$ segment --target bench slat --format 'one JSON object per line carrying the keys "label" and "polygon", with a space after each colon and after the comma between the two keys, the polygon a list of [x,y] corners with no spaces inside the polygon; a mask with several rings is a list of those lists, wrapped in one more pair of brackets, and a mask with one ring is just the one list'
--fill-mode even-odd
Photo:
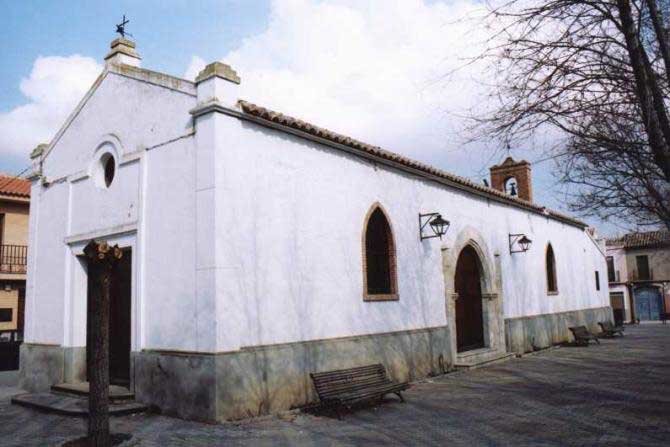
{"label": "bench slat", "polygon": [[333,389],[350,386],[354,384],[366,383],[383,382],[389,380],[384,376],[377,376],[373,377],[365,377],[359,378],[352,380],[346,380],[330,382],[325,384],[320,382],[316,387],[323,389]]}
{"label": "bench slat", "polygon": [[400,383],[398,384],[392,383],[387,385],[368,388],[351,393],[345,393],[334,396],[325,397],[325,400],[335,400],[345,402],[361,398],[364,399],[377,396],[382,396],[382,395],[404,390],[408,387],[408,383]]}
{"label": "bench slat", "polygon": [[355,402],[370,400],[375,398],[379,398],[387,394],[389,394],[402,391],[408,389],[405,387],[396,386],[396,387],[377,390],[373,390],[367,393],[354,394],[347,396],[343,396],[337,399],[340,402],[346,404],[351,404]]}
{"label": "bench slat", "polygon": [[387,376],[384,374],[365,374],[367,375],[349,376],[344,376],[333,379],[323,380],[324,379],[319,379],[313,380],[320,385],[326,385],[346,383],[356,381],[376,379],[382,379]]}
{"label": "bench slat", "polygon": [[371,381],[359,383],[360,382],[354,382],[348,386],[344,386],[333,388],[322,388],[319,392],[319,394],[326,395],[341,394],[350,392],[366,388],[385,385],[393,384],[394,383],[386,379],[382,381]]}
{"label": "bench slat", "polygon": [[394,383],[389,381],[379,381],[375,382],[371,382],[352,384],[351,386],[335,388],[322,389],[317,391],[319,395],[328,396],[344,394],[354,392],[358,390],[380,386],[384,386]]}
{"label": "bench slat", "polygon": [[599,324],[601,328],[603,333],[607,336],[613,336],[617,334],[618,333],[623,336],[624,328],[623,326],[615,326],[612,322],[608,321],[603,321],[605,322],[601,322],[597,323]]}
{"label": "bench slat", "polygon": [[313,373],[310,374],[311,377],[317,379],[324,379],[337,377],[369,373],[369,374],[376,373],[384,373],[385,371],[383,365],[371,365],[364,367],[360,367],[349,369],[340,370],[323,372]]}
{"label": "bench slat", "polygon": [[380,364],[358,367],[310,374],[320,400],[324,402],[347,404],[384,396],[385,394],[398,393],[408,388],[409,383],[394,383],[387,377],[385,367]]}
{"label": "bench slat", "polygon": [[597,337],[588,331],[588,329],[584,326],[578,326],[574,327],[569,327],[569,329],[572,333],[575,339],[575,343],[588,345],[588,342],[591,340],[595,341],[598,345],[600,343]]}
{"label": "bench slat", "polygon": [[404,384],[389,383],[363,389],[356,392],[346,393],[341,394],[339,398],[346,399],[353,397],[368,395],[377,394],[384,392],[386,393],[396,389],[401,388]]}

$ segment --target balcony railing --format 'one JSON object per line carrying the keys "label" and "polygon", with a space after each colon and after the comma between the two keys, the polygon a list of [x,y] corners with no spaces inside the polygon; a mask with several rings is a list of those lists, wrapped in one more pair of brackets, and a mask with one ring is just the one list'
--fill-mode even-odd
{"label": "balcony railing", "polygon": [[21,245],[0,245],[0,273],[26,273],[27,261],[27,246]]}
{"label": "balcony railing", "polygon": [[608,282],[613,283],[622,281],[620,279],[620,272],[619,270],[613,271],[609,271],[608,269]]}
{"label": "balcony railing", "polygon": [[654,272],[652,268],[651,268],[646,272],[642,271],[642,275],[638,270],[633,270],[632,275],[631,274],[632,278],[633,281],[637,281],[654,280]]}

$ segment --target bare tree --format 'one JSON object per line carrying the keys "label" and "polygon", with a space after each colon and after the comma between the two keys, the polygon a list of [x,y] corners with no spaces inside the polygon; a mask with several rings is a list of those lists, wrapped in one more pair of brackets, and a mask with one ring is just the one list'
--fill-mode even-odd
{"label": "bare tree", "polygon": [[670,53],[668,36],[670,0],[540,0],[534,3],[523,0],[512,0],[504,4],[490,7],[490,18],[496,32],[489,42],[488,50],[477,59],[489,59],[494,70],[496,107],[490,114],[474,116],[479,134],[501,140],[508,145],[552,127],[561,131],[566,137],[549,149],[560,158],[561,178],[565,183],[579,186],[571,205],[580,212],[605,218],[614,216],[634,224],[670,226],[670,117],[668,111],[668,93],[670,86]]}

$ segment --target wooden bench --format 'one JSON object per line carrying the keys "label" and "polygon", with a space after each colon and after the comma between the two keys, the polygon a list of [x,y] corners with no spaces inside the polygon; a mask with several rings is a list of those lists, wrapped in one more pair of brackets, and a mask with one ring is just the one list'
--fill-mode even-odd
{"label": "wooden bench", "polygon": [[617,335],[624,336],[624,326],[615,326],[612,322],[608,321],[604,321],[598,323],[601,328],[603,336],[608,337],[613,337]]}
{"label": "wooden bench", "polygon": [[595,341],[598,345],[600,343],[597,337],[590,332],[588,330],[585,326],[579,326],[575,327],[570,327],[569,329],[572,333],[575,339],[575,344],[583,346],[588,346],[590,341]]}
{"label": "wooden bench", "polygon": [[343,406],[349,408],[356,403],[376,399],[381,399],[388,394],[396,394],[404,402],[401,392],[409,388],[409,383],[394,383],[387,377],[385,367],[379,364],[310,374],[322,405],[328,407],[338,407],[338,419],[340,415],[339,409]]}

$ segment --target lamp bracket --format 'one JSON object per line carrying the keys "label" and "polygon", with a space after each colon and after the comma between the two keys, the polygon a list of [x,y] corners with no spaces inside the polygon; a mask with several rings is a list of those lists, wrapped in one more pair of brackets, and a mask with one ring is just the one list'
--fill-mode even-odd
{"label": "lamp bracket", "polygon": [[526,235],[524,234],[509,234],[509,246],[510,254],[517,253],[521,253],[527,251],[523,249],[516,249],[514,248],[515,244],[518,246],[517,242],[523,237]]}
{"label": "lamp bracket", "polygon": [[434,217],[440,216],[440,213],[429,213],[423,214],[419,213],[420,236],[420,240],[422,241],[426,239],[434,238],[439,237],[441,240],[441,235],[434,234],[432,235],[424,235],[424,228],[428,226]]}

